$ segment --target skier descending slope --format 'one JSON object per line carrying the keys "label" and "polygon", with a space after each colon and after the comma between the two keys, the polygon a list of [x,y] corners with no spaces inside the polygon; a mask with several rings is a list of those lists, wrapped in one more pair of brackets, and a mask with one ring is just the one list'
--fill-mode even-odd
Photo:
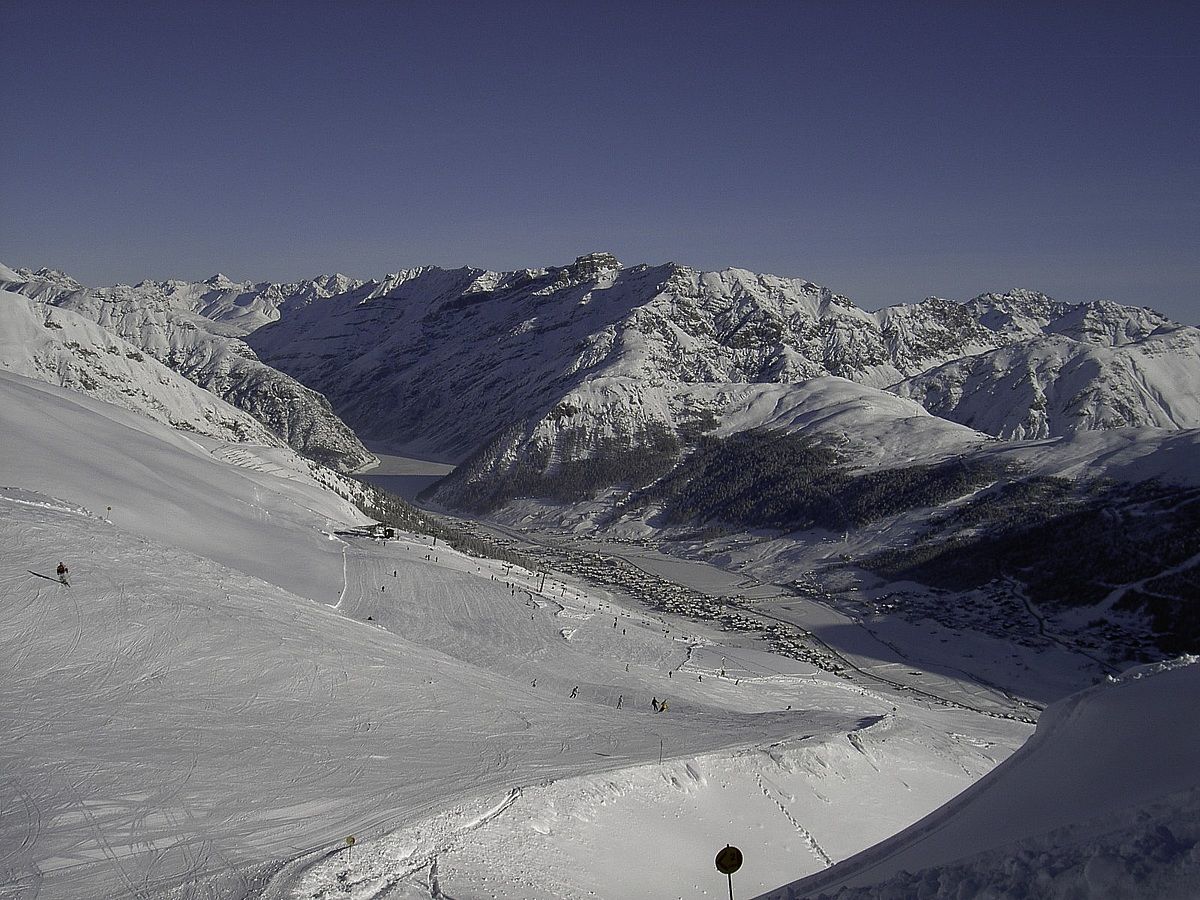
{"label": "skier descending slope", "polygon": [[60,582],[65,585],[69,586],[68,576],[69,568],[60,560],[56,571]]}

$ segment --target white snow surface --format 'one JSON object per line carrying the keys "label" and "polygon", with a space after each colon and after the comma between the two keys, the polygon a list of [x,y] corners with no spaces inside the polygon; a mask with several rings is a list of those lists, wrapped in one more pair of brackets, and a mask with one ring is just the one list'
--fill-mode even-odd
{"label": "white snow surface", "polygon": [[931,415],[920,404],[841,378],[830,376],[810,379],[798,384],[698,385],[691,388],[692,403],[703,408],[705,397],[719,400],[719,425],[712,433],[718,437],[757,427],[835,439],[835,445],[852,455],[856,465],[878,464],[892,467],[919,461],[924,462],[971,451],[991,442],[986,434]]}
{"label": "white snow surface", "polygon": [[[191,282],[175,279],[158,281],[146,280],[134,285],[120,284],[105,288],[86,289],[75,279],[54,270],[12,269],[0,264],[0,283],[6,282],[30,296],[49,302],[56,302],[69,292],[102,299],[109,303],[190,311],[210,321],[223,323],[227,332],[234,334],[246,334],[266,323],[277,320],[284,311],[300,308],[314,301],[347,292],[362,283],[342,274],[323,275],[292,283],[252,282],[235,282],[220,272],[201,282]],[[79,304],[82,296],[70,301]]]}
{"label": "white snow surface", "polygon": [[1016,462],[1039,474],[1087,480],[1103,478],[1129,482],[1157,479],[1167,483],[1183,485],[1200,485],[1200,429],[1173,431],[1144,427],[1079,432],[1068,436],[1039,441],[998,443],[986,451]]}
{"label": "white snow surface", "polygon": [[1008,760],[942,808],[889,840],[821,874],[765,895],[773,900],[798,897],[882,898],[912,896],[936,887],[934,896],[1143,897],[1177,898],[1192,897],[1200,878],[1200,721],[1193,713],[1200,699],[1200,657],[1186,657],[1173,664],[1150,666],[1083,691],[1052,705],[1041,718],[1034,737]]}
{"label": "white snow surface", "polygon": [[[0,658],[0,897],[22,898],[327,896],[582,897],[681,896],[723,888],[710,856],[736,838],[756,861],[752,878],[763,889],[863,849],[950,798],[1010,753],[1029,733],[1024,724],[867,691],[807,665],[731,644],[722,633],[625,608],[609,593],[551,579],[540,593],[535,574],[467,557],[412,536],[386,543],[334,537],[332,530],[361,518],[290,451],[200,440],[138,415],[46,383],[0,372]],[[69,588],[52,578],[59,559],[71,568]],[[664,858],[626,866],[658,843]],[[670,712],[654,713],[650,699],[670,699]],[[352,856],[342,839],[358,836]]]}
{"label": "white snow surface", "polygon": [[75,392],[0,372],[0,483],[71,499],[129,532],[187,550],[312,599],[336,599],[341,588],[342,546],[328,536],[340,524],[364,520],[352,505],[324,488],[313,475],[310,464],[288,449],[234,444],[203,444],[196,437]]}

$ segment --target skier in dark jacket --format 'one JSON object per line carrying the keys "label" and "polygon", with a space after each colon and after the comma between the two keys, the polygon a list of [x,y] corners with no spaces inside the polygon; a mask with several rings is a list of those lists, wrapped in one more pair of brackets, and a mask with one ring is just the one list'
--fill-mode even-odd
{"label": "skier in dark jacket", "polygon": [[67,583],[68,568],[61,560],[56,571],[60,581],[65,584]]}

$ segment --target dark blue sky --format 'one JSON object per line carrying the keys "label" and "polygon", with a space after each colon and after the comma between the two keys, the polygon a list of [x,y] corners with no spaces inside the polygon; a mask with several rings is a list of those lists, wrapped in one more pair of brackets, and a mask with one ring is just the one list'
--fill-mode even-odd
{"label": "dark blue sky", "polygon": [[1022,285],[1073,301],[1101,297],[1153,306],[1192,323],[1200,317],[1200,17],[1189,3],[606,2],[488,3],[4,2],[0,4],[0,97],[3,101],[1,262],[58,267],[93,285],[152,277],[288,279],[334,270],[369,277],[420,263],[508,268],[561,264],[588,250],[612,250],[627,263],[676,261],[708,269],[735,266],[818,280],[871,308],[935,294],[961,298]]}

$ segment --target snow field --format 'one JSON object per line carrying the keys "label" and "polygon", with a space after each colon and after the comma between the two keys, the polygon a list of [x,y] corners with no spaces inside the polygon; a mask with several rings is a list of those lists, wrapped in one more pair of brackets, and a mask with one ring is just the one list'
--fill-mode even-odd
{"label": "snow field", "polygon": [[748,864],[734,880],[742,896],[769,888],[798,871],[816,871],[891,832],[939,793],[949,796],[994,763],[979,749],[967,755],[955,740],[885,718],[866,719],[848,735],[794,739],[766,747],[673,760],[555,782],[469,804],[323,862],[306,873],[291,896],[301,898],[437,897],[435,887],[456,898],[521,897],[531,900],[581,900],[588,897],[724,897],[725,883],[712,866],[711,856],[728,841],[744,849]]}
{"label": "snow field", "polygon": [[[668,717],[587,702],[548,701],[508,678],[369,626],[188,553],[123,532],[94,517],[4,501],[3,544],[12,550],[0,571],[6,615],[0,626],[0,655],[9,662],[0,695],[6,727],[2,761],[6,799],[3,846],[20,848],[2,864],[24,897],[155,896],[173,884],[253,868],[357,831],[380,832],[465,797],[658,757],[659,738],[627,721],[650,723],[677,752],[779,739],[799,728],[837,732],[853,720],[830,713],[759,717],[701,709]],[[29,574],[22,563],[48,571],[68,547],[74,586],[67,588]]]}
{"label": "snow field", "polygon": [[[709,853],[732,835],[755,857],[756,891],[768,888],[802,870],[815,871],[898,829],[922,810],[968,785],[1016,745],[1011,722],[993,726],[991,738],[967,738],[954,728],[977,729],[976,716],[958,710],[919,711],[925,722],[897,726],[892,698],[855,690],[812,667],[753,649],[717,644],[724,636],[685,623],[679,638],[663,632],[680,626],[615,604],[548,577],[539,595],[540,577],[494,561],[465,558],[419,539],[363,543],[348,550],[350,590],[339,611],[403,633],[418,643],[499,668],[566,709],[595,702],[614,708],[619,695],[632,726],[661,735],[665,717],[649,714],[647,694],[671,698],[671,716],[703,705],[745,710],[834,709],[858,715],[850,736],[814,736],[764,749],[690,757],[664,739],[665,761],[579,778],[553,781],[502,796],[485,797],[320,862],[305,872],[290,897],[426,896],[539,898],[669,896],[693,879],[698,896],[712,888]],[[612,760],[623,755],[619,742],[595,755]],[[627,673],[619,669],[621,659],[633,660]],[[447,572],[445,565],[477,570]]]}
{"label": "snow field", "polygon": [[[835,687],[815,705],[846,713],[730,714],[702,703],[715,678],[687,685],[664,716],[628,706],[617,712],[592,684],[571,702],[562,679],[558,696],[471,664],[341,615],[193,555],[120,530],[71,506],[25,492],[6,492],[3,540],[13,551],[0,575],[6,614],[0,629],[0,653],[12,663],[0,694],[9,729],[4,752],[4,810],[3,846],[21,848],[2,862],[19,897],[160,896],[173,885],[189,885],[186,896],[233,896],[254,891],[276,864],[306,847],[334,846],[343,834],[378,835],[465,798],[633,764],[658,758],[660,736],[670,757],[777,740],[799,733],[840,735],[864,719],[849,712],[863,700]],[[447,588],[432,579],[412,618],[420,634],[454,643],[440,603],[464,589],[467,573],[447,570]],[[697,811],[659,805],[651,791],[637,809],[647,841],[682,818],[680,837],[706,849],[712,832],[696,832]],[[526,602],[477,574],[477,593],[511,603],[510,628],[492,635],[493,644],[519,646]],[[549,624],[530,623],[548,644],[542,671],[559,671],[584,657]],[[404,582],[419,585],[425,561],[402,564],[351,547],[347,572],[364,572],[357,559],[374,560],[374,572],[413,570]],[[69,589],[31,575],[12,560],[34,560],[33,569],[50,569],[68,547],[75,584]],[[554,840],[532,862],[535,877],[553,885],[573,877],[556,871]],[[446,858],[442,878],[494,878]],[[674,655],[685,656],[687,647],[660,632],[634,626]],[[606,826],[581,835],[560,828],[566,844],[599,845]],[[777,710],[797,686],[785,683],[769,704]],[[941,798],[914,789],[914,802],[924,810]],[[478,599],[458,612],[478,616],[488,606]],[[651,892],[679,875],[668,866],[662,873]],[[611,631],[611,619],[593,616],[596,632]],[[709,812],[708,821],[753,814]],[[957,789],[954,776],[937,789],[947,795]],[[518,884],[496,896],[526,896]],[[625,678],[620,656],[609,667]],[[690,869],[692,856],[672,854]],[[493,653],[496,664],[515,654]]]}
{"label": "snow field", "polygon": [[794,884],[769,895],[782,900],[795,896],[892,897],[938,885],[948,893],[999,892],[1002,887],[1049,897],[1193,897],[1200,872],[1200,724],[1191,713],[1200,694],[1200,658],[1186,656],[1175,662],[1145,667],[1073,695],[1048,708],[1031,740],[988,775],[923,820],[824,875]]}
{"label": "snow field", "polygon": [[[15,486],[73,500],[124,529],[192,551],[311,599],[323,600],[341,590],[341,546],[323,535],[346,523],[366,521],[352,505],[319,485],[308,473],[307,463],[287,449],[217,444],[197,438],[144,417],[61,388],[0,372],[0,486]],[[241,465],[227,465],[210,450],[238,459]],[[261,469],[246,467],[252,454]],[[293,471],[289,477],[277,477],[285,466]]]}
{"label": "snow field", "polygon": [[[765,886],[842,857],[913,820],[962,788],[1023,741],[1027,726],[861,690],[797,661],[773,657],[738,636],[624,606],[608,592],[472,558],[412,536],[393,542],[331,540],[331,532],[359,515],[288,464],[287,452],[208,446],[134,414],[16,376],[0,375],[0,486],[0,619],[0,895],[6,899],[283,897],[332,892],[370,897],[416,889],[458,897],[602,896],[669,896],[691,883],[705,891],[715,847],[739,840]],[[72,568],[70,589],[48,578],[60,558]],[[343,838],[360,838],[342,869]],[[650,699],[669,700],[669,713],[655,713]]]}

